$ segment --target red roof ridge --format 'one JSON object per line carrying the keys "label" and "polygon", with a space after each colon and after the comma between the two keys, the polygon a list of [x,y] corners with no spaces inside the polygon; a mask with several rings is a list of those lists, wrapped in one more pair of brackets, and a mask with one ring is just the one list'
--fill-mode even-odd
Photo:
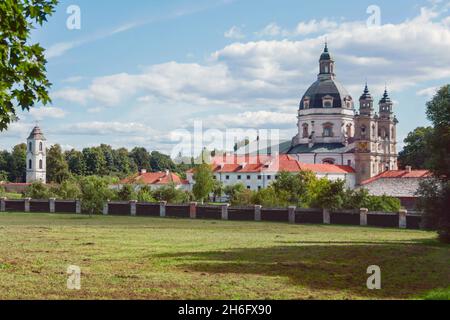
{"label": "red roof ridge", "polygon": [[410,170],[412,171],[406,170],[389,170],[381,173],[373,177],[362,182],[361,185],[365,185],[371,183],[380,179],[397,179],[426,178],[431,176],[433,174],[428,170]]}

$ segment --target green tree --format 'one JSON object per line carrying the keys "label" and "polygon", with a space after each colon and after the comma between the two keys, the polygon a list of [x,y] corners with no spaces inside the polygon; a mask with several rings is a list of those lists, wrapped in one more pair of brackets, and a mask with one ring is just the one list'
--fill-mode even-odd
{"label": "green tree", "polygon": [[268,208],[285,207],[289,206],[289,198],[290,196],[288,192],[284,191],[277,191],[272,187],[268,187],[257,191],[259,192],[254,193],[252,199],[252,203],[256,205],[261,205]]}
{"label": "green tree", "polygon": [[137,195],[132,185],[126,184],[127,185],[123,185],[119,191],[117,193],[117,199],[123,201],[137,200]]}
{"label": "green tree", "polygon": [[59,199],[67,200],[71,200],[80,199],[82,195],[81,192],[81,188],[78,180],[74,178],[70,178],[65,180],[61,183],[61,184],[52,188],[52,193],[56,195]]}
{"label": "green tree", "polygon": [[137,168],[134,164],[130,158],[128,150],[124,148],[119,148],[121,149],[115,150],[112,151],[114,162],[114,166],[117,172],[123,177],[128,175],[133,172],[137,172]]}
{"label": "green tree", "polygon": [[113,190],[109,189],[110,181],[109,179],[96,176],[90,176],[81,178],[80,183],[81,192],[82,196],[81,197],[83,210],[91,215],[101,213],[104,205],[107,201],[115,198],[115,194]]}
{"label": "green tree", "polygon": [[312,202],[312,207],[327,209],[331,210],[335,210],[343,208],[345,201],[346,197],[345,182],[344,180],[330,181],[325,178],[323,178],[320,183],[321,187],[319,188],[315,198]]}
{"label": "green tree", "polygon": [[37,25],[42,25],[54,11],[58,0],[1,0],[0,5],[0,101],[0,131],[5,130],[16,117],[17,109],[28,110],[38,103],[47,104],[51,101],[48,92],[51,85],[46,76],[46,61],[43,48],[38,44],[30,44],[31,30]]}
{"label": "green tree", "polygon": [[275,191],[279,194],[288,195],[288,200],[290,204],[295,205],[299,207],[309,207],[311,203],[314,196],[314,188],[317,184],[318,180],[314,173],[307,171],[301,171],[300,173],[294,174],[288,172],[284,172],[280,173],[279,177],[272,185]]}
{"label": "green tree", "polygon": [[137,196],[137,200],[140,202],[147,202],[151,203],[152,202],[156,202],[156,200],[153,196],[152,190],[147,186],[142,186],[139,190]]}
{"label": "green tree", "polygon": [[178,189],[176,187],[174,184],[169,184],[171,185],[161,187],[153,191],[153,197],[159,201],[165,201],[169,203],[179,204],[186,203],[190,200],[189,194],[188,193]]}
{"label": "green tree", "polygon": [[60,145],[55,143],[49,150],[47,154],[47,181],[60,184],[64,181],[69,178],[70,174],[68,165]]}
{"label": "green tree", "polygon": [[41,182],[34,182],[25,190],[24,195],[25,198],[40,199],[47,199],[51,198],[55,196],[52,192],[49,187]]}
{"label": "green tree", "polygon": [[203,202],[208,199],[210,194],[213,192],[214,184],[213,173],[210,164],[201,164],[194,169],[194,173],[193,178],[195,182],[193,189],[193,194],[197,200]]}
{"label": "green tree", "polygon": [[147,170],[151,170],[150,160],[150,155],[146,149],[144,148],[134,148],[130,153],[130,157],[131,157],[138,168],[138,170],[146,169]]}
{"label": "green tree", "polygon": [[409,133],[407,137],[404,141],[405,145],[403,151],[400,152],[399,157],[399,162],[403,167],[410,166],[414,169],[426,169],[427,167],[428,152],[427,147],[429,138],[433,131],[433,127],[417,127],[413,132]]}
{"label": "green tree", "polygon": [[89,176],[92,175],[101,175],[101,176],[105,175],[107,171],[106,169],[107,163],[105,159],[103,151],[98,146],[93,148],[85,148],[83,151],[83,155],[85,170],[85,175]]}
{"label": "green tree", "polygon": [[223,196],[224,192],[224,187],[223,183],[217,180],[213,180],[213,187],[212,191],[214,199],[214,202],[217,202],[217,198],[219,198]]}
{"label": "green tree", "polygon": [[429,162],[429,169],[433,172],[434,178],[421,184],[418,193],[421,197],[419,207],[424,211],[426,227],[437,230],[441,241],[450,243],[450,144],[450,85],[446,85],[439,90],[432,100],[427,103],[427,114],[428,118],[433,124],[433,131],[427,140]]}
{"label": "green tree", "polygon": [[65,152],[65,157],[68,164],[69,170],[72,174],[80,176],[84,175],[85,171],[85,169],[83,153],[79,151],[73,149],[73,150]]}
{"label": "green tree", "polygon": [[176,171],[176,166],[172,159],[168,156],[156,151],[154,151],[153,153],[152,151],[150,158],[150,162],[151,170],[154,172],[158,172],[168,170],[172,171]]}
{"label": "green tree", "polygon": [[26,158],[27,146],[25,143],[14,146],[12,153],[11,152],[10,162],[8,166],[10,171],[9,181],[14,182],[24,182],[26,174]]}

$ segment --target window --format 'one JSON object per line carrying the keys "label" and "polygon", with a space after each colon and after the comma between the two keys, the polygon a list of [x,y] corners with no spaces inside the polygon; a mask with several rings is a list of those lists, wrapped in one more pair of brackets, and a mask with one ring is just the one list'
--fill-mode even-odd
{"label": "window", "polygon": [[330,158],[329,159],[325,159],[323,160],[323,164],[329,164],[333,165],[335,164],[335,160]]}
{"label": "window", "polygon": [[247,189],[250,190],[251,188],[251,186],[247,186]]}
{"label": "window", "polygon": [[332,108],[333,106],[333,97],[331,96],[327,96],[323,98],[323,108]]}
{"label": "window", "polygon": [[262,180],[262,176],[260,175],[258,175],[258,180]]}
{"label": "window", "polygon": [[229,180],[230,178],[230,176],[228,174],[226,177],[226,180]]}
{"label": "window", "polygon": [[329,123],[327,123],[323,125],[323,137],[332,137],[334,136],[333,131],[333,124]]}
{"label": "window", "polygon": [[309,109],[310,105],[310,100],[309,98],[305,98],[303,102],[304,109]]}
{"label": "window", "polygon": [[40,142],[39,147],[39,151],[43,151],[43,144],[44,143]]}
{"label": "window", "polygon": [[41,160],[39,160],[39,169],[41,169],[42,171],[43,167],[43,161]]}
{"label": "window", "polygon": [[240,176],[239,174],[237,177],[238,180],[241,180],[242,178],[241,174]]}
{"label": "window", "polygon": [[363,125],[360,130],[361,130],[361,137],[364,138],[365,138],[366,134],[366,127]]}
{"label": "window", "polygon": [[32,152],[32,144],[30,141],[29,146],[29,151]]}
{"label": "window", "polygon": [[352,161],[350,160],[348,160],[347,163],[348,166],[352,166]]}
{"label": "window", "polygon": [[309,125],[305,123],[302,127],[303,127],[303,138],[309,138]]}
{"label": "window", "polygon": [[267,177],[267,180],[271,180],[272,178],[271,174],[270,176],[269,174]]}
{"label": "window", "polygon": [[31,171],[32,167],[32,160],[29,160],[29,168]]}
{"label": "window", "polygon": [[251,176],[249,175],[247,175],[247,180],[251,180]]}

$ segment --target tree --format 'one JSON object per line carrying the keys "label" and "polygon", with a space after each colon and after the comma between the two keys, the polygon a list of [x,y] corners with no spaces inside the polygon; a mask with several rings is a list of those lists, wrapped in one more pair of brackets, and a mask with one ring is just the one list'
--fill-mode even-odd
{"label": "tree", "polygon": [[450,243],[450,138],[450,85],[446,85],[439,90],[432,100],[427,103],[427,117],[433,124],[433,131],[427,140],[429,162],[429,169],[433,172],[434,178],[421,184],[417,194],[421,196],[419,207],[425,212],[425,227],[437,230],[441,241]]}
{"label": "tree", "polygon": [[252,201],[253,204],[258,205],[269,208],[282,207],[287,207],[289,204],[289,193],[285,191],[281,191],[277,192],[273,187],[270,187],[259,190],[253,194]]}
{"label": "tree", "polygon": [[92,148],[85,148],[83,151],[83,155],[85,170],[85,174],[89,176],[90,175],[105,175],[107,162],[106,162],[103,151],[98,147]]}
{"label": "tree", "polygon": [[16,117],[17,109],[28,110],[38,103],[47,104],[51,101],[47,91],[52,87],[46,76],[46,61],[43,48],[38,44],[29,44],[31,31],[37,24],[41,26],[54,11],[58,0],[1,0],[0,5],[0,104],[0,131],[5,130]]}
{"label": "tree", "polygon": [[137,198],[139,202],[156,202],[155,198],[153,197],[152,190],[147,186],[142,186],[139,190],[138,195],[137,193]]}
{"label": "tree", "polygon": [[35,182],[30,185],[26,190],[24,193],[24,197],[26,198],[39,199],[48,199],[54,197],[54,195],[48,186],[39,181],[40,182]]}
{"label": "tree", "polygon": [[173,203],[177,204],[180,203],[185,203],[189,201],[189,194],[181,190],[178,190],[174,184],[170,184],[170,185],[159,188],[154,191],[153,192],[153,197],[159,201],[165,201],[169,203]]}
{"label": "tree", "polygon": [[47,154],[47,181],[56,183],[60,184],[64,181],[69,178],[70,174],[68,165],[66,160],[64,156],[60,145],[55,143],[49,150]]}
{"label": "tree", "polygon": [[12,151],[10,160],[10,164],[8,165],[10,174],[9,181],[16,182],[24,182],[26,174],[26,159],[27,145],[23,143],[15,146]]}
{"label": "tree", "polygon": [[132,185],[126,184],[127,185],[123,185],[119,191],[117,192],[117,196],[118,200],[125,201],[135,200],[137,199],[137,195]]}
{"label": "tree", "polygon": [[68,200],[80,199],[82,195],[81,192],[79,181],[72,177],[63,181],[60,185],[56,186],[55,186],[51,189],[53,194],[55,194],[59,199]]}
{"label": "tree", "polygon": [[341,209],[345,202],[346,197],[345,188],[345,181],[343,180],[330,181],[325,178],[321,179],[321,188],[319,189],[315,199],[313,200],[312,205],[314,207],[326,209],[333,210]]}
{"label": "tree", "polygon": [[224,193],[224,187],[223,183],[217,180],[214,180],[213,183],[213,190],[212,190],[214,198],[214,202],[217,202],[217,198],[221,198]]}
{"label": "tree", "polygon": [[83,177],[80,181],[80,185],[82,197],[81,196],[83,210],[91,215],[101,213],[104,205],[108,200],[114,199],[115,195],[113,191],[109,187],[109,181],[108,179],[96,176],[91,176],[87,177]]}
{"label": "tree", "polygon": [[158,172],[168,170],[172,171],[176,171],[176,166],[172,159],[168,156],[156,151],[154,151],[153,153],[152,151],[150,158],[150,162],[151,170],[154,172]]}
{"label": "tree", "polygon": [[115,170],[121,174],[119,175],[125,176],[131,173],[132,172],[136,172],[137,168],[134,163],[130,158],[128,150],[124,148],[121,148],[117,150],[113,150],[114,166],[117,169]]}
{"label": "tree", "polygon": [[76,175],[81,176],[83,175],[85,171],[85,167],[83,153],[79,151],[73,149],[73,150],[65,152],[65,157],[68,164],[69,170],[72,174]]}
{"label": "tree", "polygon": [[138,170],[146,169],[147,170],[151,170],[150,160],[150,156],[146,149],[144,148],[134,148],[130,153],[130,157],[131,157],[138,168]]}
{"label": "tree", "polygon": [[428,157],[427,144],[429,138],[433,131],[433,127],[417,127],[413,132],[409,133],[407,137],[404,141],[405,145],[404,149],[400,152],[399,157],[399,162],[403,167],[410,166],[414,169],[426,169],[427,165],[426,161]]}
{"label": "tree", "polygon": [[210,164],[201,164],[194,169],[194,174],[193,178],[195,183],[193,187],[193,194],[197,200],[203,202],[208,199],[209,195],[212,193],[214,185],[213,173]]}
{"label": "tree", "polygon": [[295,205],[299,207],[306,207],[310,206],[315,188],[313,187],[318,184],[318,180],[314,173],[307,171],[301,171],[300,173],[294,174],[288,172],[284,172],[280,173],[279,177],[272,185],[275,191],[280,194],[288,195],[288,200],[290,204]]}

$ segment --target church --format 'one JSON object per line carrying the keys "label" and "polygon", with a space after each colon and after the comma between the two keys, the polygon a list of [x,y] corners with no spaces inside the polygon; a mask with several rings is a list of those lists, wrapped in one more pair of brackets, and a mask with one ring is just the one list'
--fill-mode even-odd
{"label": "church", "polygon": [[385,171],[398,169],[397,155],[396,128],[398,121],[393,112],[393,103],[386,89],[378,104],[378,111],[375,110],[375,101],[370,92],[367,83],[358,102],[360,107],[356,110],[355,106],[356,102],[341,83],[337,79],[335,62],[329,51],[327,43],[320,57],[318,79],[309,88],[301,99],[298,114],[298,134],[289,142],[280,145],[280,153],[290,155],[302,163],[313,164],[328,164],[352,167],[356,171],[356,185]]}

